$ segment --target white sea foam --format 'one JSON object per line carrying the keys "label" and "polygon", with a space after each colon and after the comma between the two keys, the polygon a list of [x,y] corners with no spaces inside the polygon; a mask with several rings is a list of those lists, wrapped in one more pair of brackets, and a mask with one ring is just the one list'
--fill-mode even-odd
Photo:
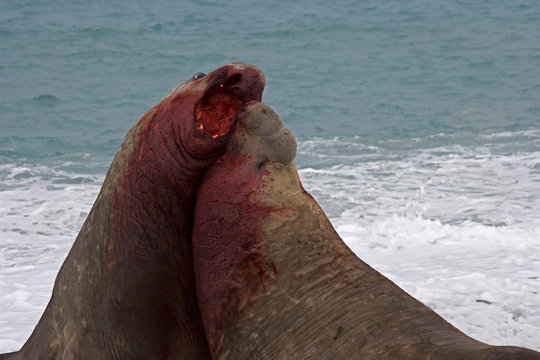
{"label": "white sea foam", "polygon": [[537,335],[540,328],[539,294],[540,234],[539,223],[526,229],[516,226],[496,227],[470,222],[458,224],[443,224],[437,220],[395,215],[389,218],[377,220],[366,226],[339,221],[343,225],[337,226],[337,230],[345,241],[358,256],[388,277],[412,295],[432,308],[464,332],[483,341],[496,344],[511,344],[538,348]]}
{"label": "white sea foam", "polygon": [[28,337],[39,319],[49,299],[56,274],[81,226],[99,190],[102,180],[101,176],[68,173],[41,166],[37,167],[18,166],[13,164],[2,164],[0,168],[0,235],[0,352],[18,349]]}

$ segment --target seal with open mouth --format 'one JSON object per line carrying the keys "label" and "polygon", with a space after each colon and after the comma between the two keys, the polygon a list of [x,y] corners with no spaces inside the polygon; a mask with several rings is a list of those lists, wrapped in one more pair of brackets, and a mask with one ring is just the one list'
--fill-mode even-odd
{"label": "seal with open mouth", "polygon": [[137,122],[124,139],[106,177],[100,193],[56,279],[51,300],[32,334],[20,351],[0,357],[11,360],[24,359],[209,359],[210,355],[202,327],[193,279],[191,238],[192,234],[194,198],[202,172],[223,154],[239,113],[248,101],[260,101],[265,82],[264,75],[257,67],[240,63],[233,63],[216,69],[206,76],[200,73],[176,88]]}
{"label": "seal with open mouth", "polygon": [[241,115],[225,155],[206,172],[197,193],[193,239],[195,281],[204,327],[213,359],[350,359],[451,360],[540,359],[540,353],[521,348],[488,346],[467,336],[355,256],[341,239],[316,201],[303,189],[292,161],[297,150],[293,134],[285,128],[277,115],[264,103],[251,103]]}

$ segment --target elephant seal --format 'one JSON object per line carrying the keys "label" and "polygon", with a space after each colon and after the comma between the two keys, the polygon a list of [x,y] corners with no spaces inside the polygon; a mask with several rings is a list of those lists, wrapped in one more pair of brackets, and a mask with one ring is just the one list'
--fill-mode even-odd
{"label": "elephant seal", "polygon": [[205,173],[197,192],[193,241],[195,281],[205,331],[213,359],[399,359],[403,360],[482,359],[540,359],[540,353],[515,347],[495,347],[476,341],[459,331],[434,312],[355,256],[335,231],[323,211],[301,184],[293,160],[296,149],[295,139],[271,108],[261,103],[251,103],[241,115],[225,155]]}
{"label": "elephant seal", "polygon": [[205,77],[201,72],[176,88],[138,121],[125,137],[112,164],[96,201],[57,276],[50,301],[35,329],[20,351],[3,357],[10,360],[27,359],[209,359],[210,355],[202,326],[193,280],[192,251],[191,242],[195,194],[202,172],[224,153],[230,134],[245,103],[255,100],[260,101],[265,82],[264,75],[257,67],[241,63],[233,63],[216,69]]}

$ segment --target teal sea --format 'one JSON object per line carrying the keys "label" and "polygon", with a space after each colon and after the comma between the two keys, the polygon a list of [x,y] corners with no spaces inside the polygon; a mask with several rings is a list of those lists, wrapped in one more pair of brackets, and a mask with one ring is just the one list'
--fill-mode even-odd
{"label": "teal sea", "polygon": [[[207,72],[232,60],[256,64],[266,73],[268,83],[264,98],[279,114],[300,139],[314,138],[355,137],[360,143],[398,149],[454,143],[468,145],[479,142],[480,135],[537,130],[540,119],[540,11],[538,2],[513,2],[485,1],[466,2],[388,1],[295,2],[281,1],[255,4],[247,1],[217,2],[180,1],[138,2],[2,1],[0,6],[0,74],[2,78],[0,152],[1,160],[47,164],[70,159],[85,164],[109,162],[124,134],[134,121],[176,85],[198,71]],[[534,146],[514,139],[518,150],[534,150]],[[435,141],[411,141],[441,134]]]}
{"label": "teal sea", "polygon": [[274,108],[298,139],[298,153],[295,162],[305,187],[320,203],[343,238],[357,254],[468,333],[485,341],[516,344],[540,349],[536,336],[540,331],[540,27],[539,1],[428,1],[420,0],[340,1],[160,1],[16,1],[0,0],[0,351],[15,350],[25,341],[46,305],[55,276],[93,202],[121,140],[135,121],[178,84],[198,72],[207,72],[234,60],[260,66],[268,79],[262,100]]}

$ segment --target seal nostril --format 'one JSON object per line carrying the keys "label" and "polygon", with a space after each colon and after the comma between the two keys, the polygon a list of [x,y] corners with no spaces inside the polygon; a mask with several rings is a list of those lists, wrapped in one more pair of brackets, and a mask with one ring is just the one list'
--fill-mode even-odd
{"label": "seal nostril", "polygon": [[227,79],[227,83],[230,87],[231,86],[238,84],[241,81],[242,77],[242,75],[237,73],[238,74],[234,74],[229,78]]}

